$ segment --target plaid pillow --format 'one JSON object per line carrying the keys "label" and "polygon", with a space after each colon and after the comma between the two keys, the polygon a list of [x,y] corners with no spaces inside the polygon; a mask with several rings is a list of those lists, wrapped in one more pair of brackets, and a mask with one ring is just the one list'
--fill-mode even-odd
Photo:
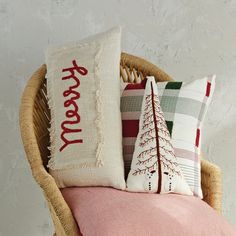
{"label": "plaid pillow", "polygon": [[[215,85],[215,76],[211,76],[188,83],[180,82],[158,82],[157,84],[158,92],[162,110],[163,111],[167,126],[170,133],[175,153],[186,180],[195,196],[202,198],[200,166],[201,137],[201,129],[202,123],[213,93]],[[146,81],[145,80],[138,84],[126,84],[121,99],[122,126],[123,136],[123,152],[126,178],[129,172],[133,154],[136,139],[139,129],[139,120]]]}

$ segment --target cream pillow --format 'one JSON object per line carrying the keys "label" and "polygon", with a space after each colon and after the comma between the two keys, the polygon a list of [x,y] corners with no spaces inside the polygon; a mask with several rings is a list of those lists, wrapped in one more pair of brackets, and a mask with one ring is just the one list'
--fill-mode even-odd
{"label": "cream pillow", "polygon": [[48,166],[51,174],[55,179],[58,187],[75,186],[109,186],[120,189],[125,189],[124,171],[122,153],[121,119],[120,110],[120,92],[119,69],[121,51],[120,47],[121,33],[120,28],[115,28],[108,31],[66,46],[49,48],[46,53],[47,75],[46,74],[47,81],[49,105],[51,112],[50,145],[51,155]]}

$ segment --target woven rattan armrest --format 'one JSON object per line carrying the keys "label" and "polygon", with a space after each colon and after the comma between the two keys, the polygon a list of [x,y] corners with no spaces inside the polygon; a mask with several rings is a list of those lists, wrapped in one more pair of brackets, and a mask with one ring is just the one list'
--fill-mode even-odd
{"label": "woven rattan armrest", "polygon": [[203,159],[202,161],[201,159],[201,184],[203,192],[203,200],[206,202],[216,210],[220,213],[221,213],[222,203],[222,176],[220,168],[216,165],[208,161]]}

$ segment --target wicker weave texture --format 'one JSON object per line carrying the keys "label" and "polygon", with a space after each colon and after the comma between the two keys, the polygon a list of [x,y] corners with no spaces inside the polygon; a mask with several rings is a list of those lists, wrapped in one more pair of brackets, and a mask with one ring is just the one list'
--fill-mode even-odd
{"label": "wicker weave texture", "polygon": [[[70,210],[54,180],[47,170],[46,165],[50,154],[47,148],[49,144],[49,134],[48,130],[50,123],[50,115],[46,95],[46,81],[45,83],[46,66],[42,65],[31,77],[27,84],[22,97],[20,111],[20,122],[21,134],[26,155],[32,171],[33,176],[42,189],[48,204],[55,228],[56,236],[75,236],[80,235],[78,231],[77,225]],[[157,81],[172,81],[171,77],[163,71],[151,63],[141,58],[124,53],[122,53],[121,56],[120,71],[121,79],[126,82],[131,82],[135,83],[139,82],[147,76],[154,76]],[[203,191],[204,201],[219,212],[221,212],[222,194],[221,171],[217,166],[205,160],[201,160],[201,174],[202,180],[201,182]]]}

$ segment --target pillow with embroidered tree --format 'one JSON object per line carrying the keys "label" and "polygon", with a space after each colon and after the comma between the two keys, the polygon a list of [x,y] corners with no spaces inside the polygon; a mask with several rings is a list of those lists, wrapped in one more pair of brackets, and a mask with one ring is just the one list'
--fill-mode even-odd
{"label": "pillow with embroidered tree", "polygon": [[[201,164],[200,159],[202,134],[204,131],[202,128],[203,122],[208,108],[213,96],[215,85],[215,75],[211,75],[203,78],[188,82],[175,81],[157,82],[158,95],[169,133],[171,137],[171,141],[180,167],[187,182],[195,196],[202,198],[201,179]],[[121,101],[122,126],[123,140],[123,153],[125,169],[125,175],[127,179],[130,168],[135,144],[139,129],[139,122],[141,111],[142,102],[146,84],[146,78],[140,83],[121,83],[122,94]]]}
{"label": "pillow with embroidered tree", "polygon": [[154,78],[149,78],[147,81],[142,103],[141,113],[139,123],[139,132],[135,143],[135,147],[131,164],[131,168],[127,180],[127,190],[135,192],[166,193],[172,192],[182,194],[193,195],[192,191],[185,180],[174,153],[174,150],[172,146],[169,132],[167,128],[163,113],[161,109],[160,102],[158,96],[156,84]]}

